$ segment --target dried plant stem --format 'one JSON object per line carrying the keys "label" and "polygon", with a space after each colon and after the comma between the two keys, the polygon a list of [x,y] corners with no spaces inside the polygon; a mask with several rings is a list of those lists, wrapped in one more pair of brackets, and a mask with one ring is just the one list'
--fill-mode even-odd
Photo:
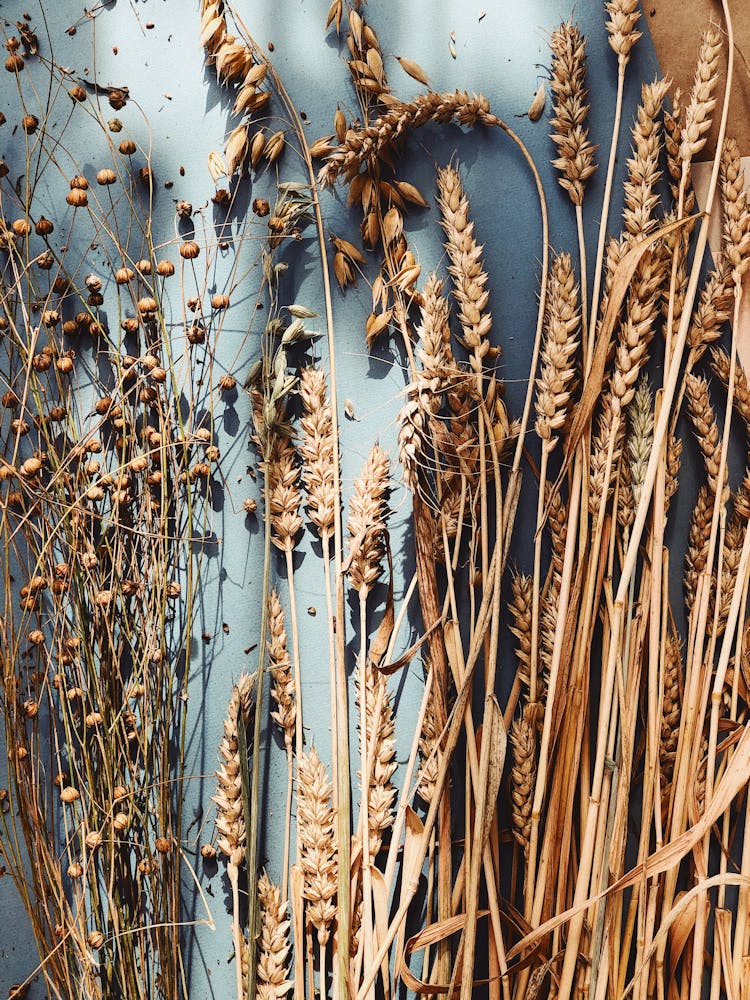
{"label": "dried plant stem", "polygon": [[[750,523],[745,532],[740,561],[725,632],[711,696],[711,707],[705,800],[709,801],[712,795],[717,751],[719,717],[722,706],[722,698],[737,620],[750,564]],[[724,512],[725,503],[722,499],[725,493],[721,488],[725,475],[733,409],[737,359],[737,335],[742,297],[741,277],[738,270],[735,280],[735,304],[733,321],[726,409],[713,515],[707,567],[708,574],[713,564],[713,550],[720,517]],[[702,968],[701,964],[706,930],[705,919],[698,919],[696,923],[693,947],[693,972],[691,983],[690,1000],[699,1000],[702,982]],[[715,603],[717,614],[720,603],[721,567],[717,573],[717,591]],[[704,857],[708,859],[709,839],[708,833],[703,844]],[[706,910],[701,901],[706,897],[702,893],[698,899],[698,913]],[[711,645],[715,642],[716,628],[712,628]]]}
{"label": "dried plant stem", "polygon": [[[367,587],[362,587],[359,593],[359,621],[360,633],[359,678],[361,761],[361,818],[362,858],[361,866],[362,878],[362,945],[364,961],[369,964],[372,960],[373,950],[372,878],[369,836],[370,830],[369,795],[370,781],[368,764],[369,758],[367,710],[368,685],[367,680]],[[374,998],[374,985],[369,995]],[[375,726],[372,735],[376,737]]]}
{"label": "dried plant stem", "polygon": [[[582,340],[584,351],[588,352],[588,343],[586,332],[589,328],[588,317],[588,285],[586,247],[582,204],[576,204],[575,208],[578,238],[579,254],[580,280],[581,322],[581,327],[584,332]],[[584,371],[589,371],[588,354],[584,353],[583,360]]]}
{"label": "dried plant stem", "polygon": [[620,54],[618,62],[617,90],[613,123],[612,136],[599,225],[599,234],[592,292],[591,306],[589,312],[588,338],[584,353],[584,375],[588,375],[593,355],[604,261],[605,246],[607,238],[607,228],[616,160],[620,134],[625,76],[625,72],[628,60]]}
{"label": "dried plant stem", "polygon": [[[695,257],[685,297],[685,305],[675,341],[672,361],[665,381],[661,412],[654,430],[653,448],[645,474],[642,493],[635,517],[614,602],[609,644],[603,666],[602,694],[596,743],[597,747],[585,828],[581,849],[579,869],[573,903],[580,907],[588,896],[595,834],[600,808],[606,755],[606,735],[609,730],[617,658],[623,620],[624,607],[651,501],[660,457],[667,434],[680,366],[687,338],[690,316],[698,285],[700,267],[708,239],[708,217],[704,217],[698,236]],[[718,181],[721,151],[726,131],[734,54],[733,28],[727,0],[722,0],[728,40],[728,72],[719,130],[718,151],[714,159],[705,210],[710,214]],[[561,975],[559,993],[561,1000],[569,1000],[574,980],[578,950],[585,914],[585,909],[571,919]]]}

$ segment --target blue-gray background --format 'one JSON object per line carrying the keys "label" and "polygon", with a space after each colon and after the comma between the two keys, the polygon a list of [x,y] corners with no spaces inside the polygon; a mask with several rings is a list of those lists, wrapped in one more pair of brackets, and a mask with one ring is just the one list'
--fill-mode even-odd
{"label": "blue-gray background", "polygon": [[[57,62],[91,78],[93,65],[101,84],[127,85],[150,125],[157,184],[155,242],[172,240],[175,198],[204,206],[213,189],[206,165],[210,150],[221,149],[228,124],[226,93],[220,91],[198,45],[199,6],[187,0],[117,0],[86,18],[81,3],[59,0],[41,5]],[[241,392],[227,413],[219,402],[216,413],[225,482],[214,491],[211,527],[219,541],[204,566],[201,619],[194,630],[214,636],[209,644],[199,642],[191,667],[190,705],[193,716],[187,825],[194,821],[185,846],[207,891],[216,930],[196,927],[191,955],[191,1000],[232,995],[234,979],[223,865],[206,870],[197,851],[212,834],[211,781],[198,778],[213,771],[224,712],[234,677],[256,663],[244,651],[258,640],[263,535],[241,510],[244,497],[260,495],[248,472],[248,401]],[[549,63],[548,33],[572,12],[569,0],[440,0],[383,0],[369,4],[368,18],[378,32],[392,87],[403,98],[422,89],[401,70],[393,55],[412,57],[428,72],[435,88],[481,91],[527,142],[542,172],[550,206],[552,246],[576,251],[573,210],[549,167],[548,104],[543,120],[533,125],[524,115]],[[537,303],[541,231],[535,188],[514,147],[500,134],[429,127],[411,139],[398,176],[418,185],[432,205],[435,166],[459,159],[490,276],[493,336],[505,352],[501,364],[510,412],[519,416],[526,385]],[[328,0],[237,0],[236,6],[260,44],[274,43],[273,61],[298,108],[306,113],[310,138],[330,132],[337,103],[352,118],[357,114],[342,45],[323,29]],[[345,493],[375,438],[394,455],[395,419],[404,383],[402,357],[386,343],[369,356],[364,347],[363,321],[370,310],[370,290],[362,280],[344,296],[334,287],[340,400],[353,400],[356,420],[342,419],[342,460]],[[320,562],[313,556],[309,533],[298,548],[296,580],[302,637],[305,728],[326,760],[330,753],[325,617]],[[592,139],[608,150],[617,63],[605,40],[603,2],[579,0],[573,12],[588,39]],[[33,943],[10,878],[0,879],[0,993],[29,974],[36,962]],[[266,840],[269,872],[277,877],[286,775],[285,755],[274,739],[266,756]],[[251,273],[217,345],[217,360],[240,378],[254,356],[253,344],[243,340],[256,278]],[[413,211],[407,219],[409,242],[426,274],[443,261],[435,211]],[[423,681],[417,660],[400,681],[397,720],[398,760],[406,758]],[[322,313],[321,289],[314,246],[295,255],[289,297]],[[0,155],[17,166],[23,145],[11,131],[21,115],[14,79],[4,72],[0,78],[0,106],[9,121],[0,130]],[[645,14],[644,31],[627,77],[624,122],[631,122],[641,82],[658,72]],[[399,542],[410,508],[400,487],[393,494],[397,602],[411,561]],[[322,199],[328,227],[357,241],[356,221],[335,192]],[[0,17],[12,23],[28,10],[48,52],[41,9],[32,1],[0,0]],[[590,182],[584,206],[591,258],[594,252],[603,169]],[[147,126],[131,104],[118,114],[129,132],[147,144]],[[98,168],[96,146],[83,132],[75,152],[89,175]],[[532,530],[522,508],[517,559],[526,570]],[[259,178],[254,194],[269,194],[269,179]],[[456,59],[449,52],[450,32],[455,32]],[[306,613],[308,606],[320,609],[316,618]],[[204,916],[197,900],[193,917]],[[499,684],[510,687],[506,670]],[[75,36],[64,33],[75,22]]]}

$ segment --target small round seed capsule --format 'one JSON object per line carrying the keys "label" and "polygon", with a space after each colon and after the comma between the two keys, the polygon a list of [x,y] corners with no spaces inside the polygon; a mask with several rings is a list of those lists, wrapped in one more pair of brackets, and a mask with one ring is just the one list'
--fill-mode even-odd
{"label": "small round seed capsule", "polygon": [[13,233],[17,236],[23,238],[27,237],[31,231],[31,224],[25,219],[17,219],[12,224]]}
{"label": "small round seed capsule", "polygon": [[86,835],[85,842],[88,849],[94,851],[103,843],[103,834],[98,830],[92,830]]}
{"label": "small round seed capsule", "polygon": [[68,868],[67,873],[70,879],[77,879],[83,876],[83,868],[81,864],[77,862],[71,864]]}
{"label": "small round seed capsule", "polygon": [[129,156],[134,154],[136,151],[136,146],[135,142],[129,139],[124,139],[119,145],[119,150],[121,154]]}
{"label": "small round seed capsule", "polygon": [[125,284],[131,281],[134,277],[134,272],[131,268],[123,266],[115,271],[115,280],[117,284]]}
{"label": "small round seed capsule", "polygon": [[71,99],[75,102],[82,102],[86,100],[86,92],[83,87],[79,85],[75,85],[68,92]]}
{"label": "small round seed capsule", "polygon": [[85,191],[79,188],[73,188],[68,193],[66,197],[67,203],[75,208],[80,207],[85,207],[88,203],[88,199]]}
{"label": "small round seed capsule", "polygon": [[52,233],[54,229],[54,224],[42,215],[37,222],[35,226],[35,230],[36,234],[43,237]]}
{"label": "small round seed capsule", "polygon": [[148,276],[152,274],[152,265],[150,259],[141,259],[135,265],[136,269],[140,274]]}
{"label": "small round seed capsule", "polygon": [[229,297],[224,294],[217,293],[212,296],[211,303],[213,309],[220,310],[228,308],[229,304]]}
{"label": "small round seed capsule", "polygon": [[176,210],[178,217],[187,219],[191,217],[192,213],[192,203],[181,198],[177,203]]}
{"label": "small round seed capsule", "polygon": [[170,277],[174,275],[175,271],[175,266],[170,260],[162,260],[157,265],[157,274],[163,277]]}
{"label": "small round seed capsule", "polygon": [[21,56],[15,52],[11,52],[5,62],[5,68],[8,72],[15,73],[20,72],[24,67],[24,61]]}
{"label": "small round seed capsule", "polygon": [[193,240],[185,240],[180,246],[179,250],[180,254],[183,259],[190,260],[197,258],[199,256],[200,250],[199,245]]}
{"label": "small round seed capsule", "polygon": [[127,829],[129,822],[129,818],[127,814],[123,812],[118,812],[113,819],[113,828],[118,832],[122,832]]}
{"label": "small round seed capsule", "polygon": [[39,120],[34,114],[27,114],[22,118],[21,123],[23,129],[26,134],[33,134],[37,129],[39,124]]}
{"label": "small round seed capsule", "polygon": [[96,930],[90,932],[87,936],[86,941],[90,948],[97,950],[103,946],[105,940],[104,935],[101,931]]}
{"label": "small round seed capsule", "polygon": [[114,171],[110,168],[103,168],[98,171],[96,177],[98,185],[106,186],[116,183],[117,177]]}

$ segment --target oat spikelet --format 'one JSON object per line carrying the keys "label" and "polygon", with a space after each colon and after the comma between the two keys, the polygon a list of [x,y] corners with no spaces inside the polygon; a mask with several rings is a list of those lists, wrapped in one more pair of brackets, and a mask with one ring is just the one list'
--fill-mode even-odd
{"label": "oat spikelet", "polygon": [[244,855],[246,843],[246,832],[243,807],[238,736],[240,726],[248,727],[251,715],[254,695],[255,675],[245,673],[240,676],[232,691],[225,720],[223,737],[219,746],[220,766],[216,773],[218,788],[212,800],[217,806],[216,828],[219,835],[218,846],[230,863],[237,867],[241,865]]}
{"label": "oat spikelet", "polygon": [[722,152],[721,173],[723,210],[724,214],[723,235],[723,244],[725,256],[732,271],[733,282],[739,283],[750,265],[750,216],[745,189],[745,178],[738,146],[735,139],[727,138]]}
{"label": "oat spikelet", "polygon": [[640,13],[638,9],[638,0],[608,0],[605,6],[609,19],[606,23],[606,27],[609,37],[609,43],[621,62],[627,63],[632,49],[641,36],[640,32],[635,30],[635,26],[640,17]]}
{"label": "oat spikelet", "polygon": [[511,812],[513,828],[513,836],[523,849],[524,857],[528,856],[531,825],[532,803],[536,778],[536,738],[533,726],[524,718],[513,721],[509,736],[513,754],[513,762],[511,772]]}
{"label": "oat spikelet", "polygon": [[588,93],[585,87],[586,64],[585,41],[578,26],[569,21],[555,30],[549,42],[553,57],[551,86],[555,113],[551,123],[553,130],[551,136],[559,155],[551,162],[560,172],[559,183],[567,191],[574,205],[582,205],[587,179],[597,170],[593,158],[596,147],[588,141],[588,128],[584,125],[590,108],[586,101]]}
{"label": "oat spikelet", "polygon": [[497,125],[498,120],[491,112],[485,96],[456,91],[445,93],[432,92],[416,97],[409,103],[395,102],[390,110],[366,127],[348,130],[343,142],[330,153],[318,176],[319,183],[325,187],[331,186],[341,173],[350,182],[363,167],[367,168],[379,159],[392,155],[397,144],[408,132],[430,122],[446,124],[455,121],[469,128],[478,124]]}
{"label": "oat spikelet", "polygon": [[487,311],[489,292],[487,286],[488,276],[482,265],[482,247],[476,241],[474,234],[474,222],[469,220],[469,202],[463,188],[459,171],[451,165],[437,172],[438,203],[441,213],[441,224],[446,236],[445,244],[450,262],[448,269],[453,280],[454,296],[459,309],[459,317],[466,346],[472,352],[470,360],[473,371],[481,373],[484,361],[490,351],[488,335],[492,325],[491,315]]}
{"label": "oat spikelet", "polygon": [[579,342],[577,338],[580,331],[580,312],[578,306],[578,289],[576,284],[570,254],[561,252],[553,262],[549,278],[548,307],[546,321],[547,330],[541,357],[541,370],[537,385],[535,429],[550,451],[558,441],[557,433],[566,423],[575,373],[574,357]]}
{"label": "oat spikelet", "polygon": [[314,747],[308,752],[303,752],[298,761],[297,810],[302,871],[304,876],[303,896],[308,901],[307,914],[309,923],[316,929],[319,943],[323,948],[329,938],[336,911],[334,901],[337,885],[337,870],[333,826],[332,789],[325,769]]}
{"label": "oat spikelet", "polygon": [[628,176],[625,185],[625,206],[623,214],[626,230],[635,238],[643,237],[653,230],[657,223],[654,213],[659,201],[656,185],[661,173],[659,169],[659,158],[661,143],[659,117],[669,85],[668,81],[658,79],[651,83],[643,84],[640,104],[632,134],[633,139],[632,154],[627,162]]}
{"label": "oat spikelet", "polygon": [[685,119],[679,153],[685,168],[705,145],[707,134],[711,126],[711,116],[716,104],[714,93],[718,79],[720,58],[722,46],[722,34],[718,25],[711,23],[704,32],[702,37],[694,80],[685,114]]}
{"label": "oat spikelet", "polygon": [[389,486],[389,458],[377,442],[373,447],[359,475],[355,480],[347,524],[349,539],[348,573],[352,587],[361,594],[369,592],[382,574],[382,561],[385,545],[385,529],[388,512],[387,501]]}
{"label": "oat spikelet", "polygon": [[257,989],[257,1000],[274,1000],[285,997],[293,987],[293,982],[288,979],[288,962],[290,950],[289,939],[290,922],[287,911],[289,905],[281,900],[280,888],[272,883],[264,870],[258,881],[258,894],[260,906],[260,933],[258,942]]}
{"label": "oat spikelet", "polygon": [[[743,369],[737,364],[735,370],[735,381],[733,403],[736,410],[744,422],[747,432],[750,433],[750,385]],[[724,386],[728,388],[730,369],[730,357],[722,348],[713,348],[711,354],[711,367]]]}
{"label": "oat spikelet", "polygon": [[[689,373],[685,380],[685,386],[689,412],[700,450],[704,458],[710,491],[715,495],[719,489],[718,477],[720,469],[721,444],[719,429],[710,400],[707,380]],[[726,466],[724,472],[724,480],[721,486],[722,490],[728,490],[727,481],[728,476]]]}
{"label": "oat spikelet", "polygon": [[302,433],[299,450],[302,461],[302,479],[307,495],[307,507],[310,519],[321,536],[333,534],[334,526],[336,489],[335,484],[333,425],[331,406],[327,394],[326,378],[321,369],[307,366],[300,374],[299,393],[303,408],[300,424]]}
{"label": "oat spikelet", "polygon": [[269,637],[268,647],[269,667],[273,681],[271,695],[277,706],[276,711],[271,712],[271,716],[283,732],[287,750],[291,750],[295,735],[296,711],[295,684],[291,667],[291,660],[288,652],[284,613],[275,587],[269,594],[268,605]]}

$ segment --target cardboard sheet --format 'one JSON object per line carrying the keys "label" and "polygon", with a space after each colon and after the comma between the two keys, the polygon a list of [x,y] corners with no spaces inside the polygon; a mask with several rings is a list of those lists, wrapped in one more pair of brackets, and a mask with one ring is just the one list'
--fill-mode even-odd
{"label": "cardboard sheet", "polygon": [[[702,32],[711,19],[719,23],[724,21],[720,0],[643,0],[643,13],[647,28],[651,31],[656,50],[663,70],[680,86],[684,93],[688,93],[692,83],[698,49]],[[736,138],[742,155],[750,155],[750,0],[729,0],[729,8],[732,18],[735,40],[735,67],[728,133]],[[709,142],[703,153],[704,159],[710,155],[713,144]],[[711,134],[715,138],[716,126]],[[726,59],[722,59],[725,70]]]}

